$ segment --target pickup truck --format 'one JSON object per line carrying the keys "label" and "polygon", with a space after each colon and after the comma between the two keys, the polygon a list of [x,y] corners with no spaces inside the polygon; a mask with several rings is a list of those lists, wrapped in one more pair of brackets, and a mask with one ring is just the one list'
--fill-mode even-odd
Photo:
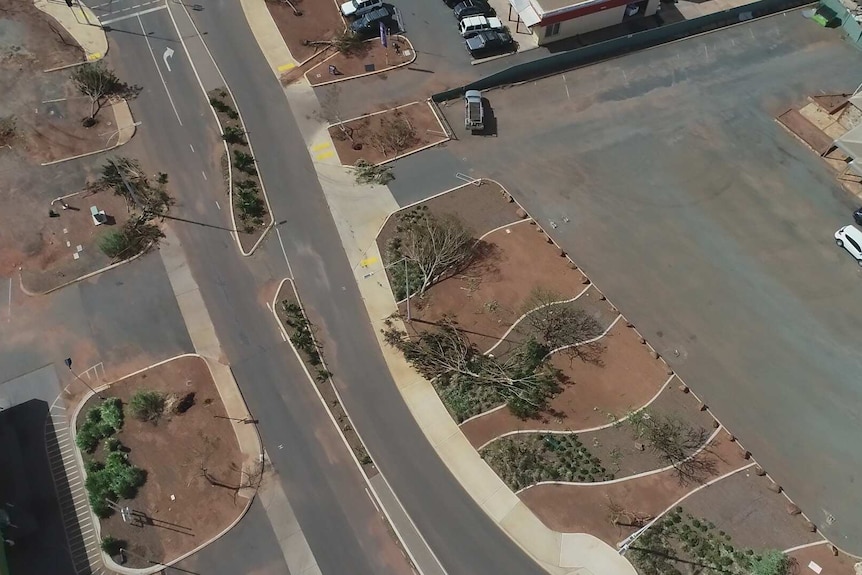
{"label": "pickup truck", "polygon": [[484,111],[481,92],[477,90],[469,90],[465,92],[465,128],[474,131],[480,131],[484,129]]}

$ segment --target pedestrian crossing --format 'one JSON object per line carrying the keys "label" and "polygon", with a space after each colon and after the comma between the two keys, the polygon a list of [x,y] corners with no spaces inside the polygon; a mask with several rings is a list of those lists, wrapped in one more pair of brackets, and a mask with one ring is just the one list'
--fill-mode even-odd
{"label": "pedestrian crossing", "polygon": [[97,533],[89,509],[83,474],[77,461],[67,413],[64,407],[55,404],[51,407],[45,428],[46,449],[68,543],[68,547],[76,573],[80,575],[108,575],[113,572],[106,569],[102,560]]}

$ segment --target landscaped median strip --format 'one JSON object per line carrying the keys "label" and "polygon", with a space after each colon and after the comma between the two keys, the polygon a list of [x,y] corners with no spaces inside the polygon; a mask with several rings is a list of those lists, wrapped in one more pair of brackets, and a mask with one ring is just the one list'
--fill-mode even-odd
{"label": "landscaped median strip", "polygon": [[[284,340],[289,344],[325,409],[365,481],[369,494],[373,494],[372,502],[378,510],[382,510],[386,520],[396,534],[397,542],[408,555],[413,565],[421,575],[445,575],[445,571],[423,537],[374,463],[368,452],[343,403],[322,355],[322,348],[315,338],[313,325],[309,322],[292,278],[284,278],[279,285],[270,308]],[[376,491],[381,487],[388,491],[387,498],[395,501],[400,508],[396,513],[407,519],[407,525],[402,521],[395,521]],[[420,541],[425,549],[414,550],[406,544],[404,534],[407,529],[412,530],[411,539]],[[372,480],[382,479],[382,485],[375,487]],[[314,378],[311,374],[311,369],[317,371]]]}
{"label": "landscaped median strip", "polygon": [[[207,94],[210,105],[216,118],[225,148],[225,157],[222,164],[225,169],[231,208],[231,220],[233,224],[235,237],[242,255],[250,256],[260,244],[273,225],[273,219],[269,202],[262,179],[259,174],[258,167],[251,143],[248,139],[244,123],[231,93],[228,88],[217,88]],[[246,248],[246,243],[252,243],[250,247]],[[243,174],[242,180],[238,174]]]}
{"label": "landscaped median strip", "polygon": [[[105,552],[102,556],[106,566],[119,572],[154,573],[189,556],[222,536],[240,521],[250,506],[263,470],[259,438],[252,447],[240,439],[234,418],[241,415],[248,420],[248,413],[244,406],[238,412],[233,393],[226,389],[225,377],[232,379],[230,372],[217,374],[213,370],[213,364],[197,354],[186,354],[159,362],[88,392],[75,407],[70,422],[75,442],[89,452],[99,447],[102,439],[106,437],[104,451],[110,460],[102,466],[84,465],[81,453],[76,449],[75,454],[78,465],[88,470],[87,488],[92,503],[89,507],[97,537]],[[168,370],[164,376],[149,379],[148,386],[177,385],[173,380],[182,380],[182,389],[176,395],[142,388],[132,395],[127,405],[129,415],[146,423],[145,431],[162,417],[184,427],[217,426],[233,430],[236,450],[253,447],[253,453],[245,451],[243,461],[228,467],[216,455],[221,452],[220,444],[204,438],[199,449],[182,449],[178,455],[188,454],[200,468],[199,477],[205,478],[206,489],[218,486],[234,493],[226,508],[233,508],[236,495],[243,495],[247,500],[243,509],[230,512],[233,518],[223,529],[192,549],[184,549],[173,557],[159,557],[162,561],[139,555],[151,541],[138,548],[134,538],[139,535],[146,538],[162,532],[157,529],[170,511],[171,504],[159,514],[152,501],[139,510],[141,503],[114,497],[135,497],[135,488],[103,496],[96,493],[106,485],[96,477],[96,473],[117,473],[112,457],[127,465],[136,461],[134,448],[130,453],[113,435],[124,428],[123,403],[109,398],[112,388],[137,377],[142,383],[152,370],[158,373]],[[193,479],[189,482],[165,487],[176,506],[188,505],[186,490]],[[201,527],[185,525],[177,518],[171,522],[177,532],[195,541]],[[111,555],[120,555],[119,549],[127,546],[125,560],[133,563],[142,561],[147,567],[129,569],[115,564]],[[100,517],[114,513],[118,516],[109,520],[111,533],[103,533],[104,527],[95,516],[97,511]],[[213,391],[217,392],[224,415],[211,405],[213,398],[206,396]],[[88,404],[93,404],[80,428],[77,424],[80,411]],[[205,371],[210,381],[189,387],[189,383],[195,381]],[[147,469],[149,482],[157,481],[159,477],[157,470]],[[100,412],[109,407],[117,407],[109,418]],[[139,485],[143,475],[125,474]],[[141,521],[141,529],[148,529],[143,525],[155,525],[146,533],[133,525]],[[125,438],[129,442],[137,438],[136,434]],[[181,428],[174,425],[174,438]],[[250,458],[256,467],[246,467]],[[137,450],[148,451],[139,445]],[[108,537],[120,534],[120,538]]]}

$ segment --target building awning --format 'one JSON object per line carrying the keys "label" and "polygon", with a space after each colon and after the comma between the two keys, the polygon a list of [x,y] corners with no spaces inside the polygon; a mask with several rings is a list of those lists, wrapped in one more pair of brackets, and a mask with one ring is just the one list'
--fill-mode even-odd
{"label": "building awning", "polygon": [[862,177],[862,124],[850,130],[834,141],[834,145],[854,160],[849,163],[850,170]]}
{"label": "building awning", "polygon": [[541,19],[529,0],[509,0],[510,4],[515,10],[517,12],[520,19],[528,28],[539,23]]}

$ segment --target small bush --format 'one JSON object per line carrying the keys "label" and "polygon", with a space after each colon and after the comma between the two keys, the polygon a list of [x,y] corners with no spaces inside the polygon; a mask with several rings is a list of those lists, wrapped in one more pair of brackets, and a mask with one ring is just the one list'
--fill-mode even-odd
{"label": "small bush", "polygon": [[155,423],[160,419],[164,412],[166,399],[164,394],[150,390],[142,390],[135,393],[132,397],[129,403],[129,408],[132,416],[141,421]]}
{"label": "small bush", "polygon": [[222,139],[229,144],[242,145],[247,145],[247,142],[245,138],[245,131],[241,127],[235,126],[225,126]]}
{"label": "small bush", "polygon": [[11,147],[11,145],[15,140],[18,134],[16,117],[10,115],[8,116],[0,117],[0,147]]}
{"label": "small bush", "polygon": [[250,176],[254,176],[257,174],[254,162],[254,157],[250,154],[248,154],[239,150],[234,150],[234,166],[240,171],[245,173]]}
{"label": "small bush", "polygon": [[85,421],[77,431],[76,443],[80,449],[88,453],[92,453],[98,445],[99,441],[112,435],[123,428],[123,417],[122,404],[118,398],[108,398],[100,404],[89,409],[85,417]]}
{"label": "small bush", "polygon": [[389,166],[376,166],[363,159],[359,159],[354,166],[354,173],[357,184],[366,184],[373,183],[381,185],[385,185],[395,179]]}
{"label": "small bush", "polygon": [[125,541],[117,539],[111,536],[105,536],[102,540],[101,545],[101,549],[110,556],[115,556],[119,554],[121,550],[125,547],[126,543]]}
{"label": "small bush", "polygon": [[104,448],[106,452],[124,451],[124,447],[122,443],[118,438],[114,437],[110,437],[104,441]]}
{"label": "small bush", "polygon": [[113,510],[111,503],[115,503],[120,498],[133,498],[138,488],[145,482],[146,474],[140,469],[131,465],[128,460],[128,455],[120,451],[115,451],[108,454],[104,464],[99,462],[89,462],[86,466],[87,477],[85,482],[85,486],[91,506],[98,517],[103,518],[109,517]]}

